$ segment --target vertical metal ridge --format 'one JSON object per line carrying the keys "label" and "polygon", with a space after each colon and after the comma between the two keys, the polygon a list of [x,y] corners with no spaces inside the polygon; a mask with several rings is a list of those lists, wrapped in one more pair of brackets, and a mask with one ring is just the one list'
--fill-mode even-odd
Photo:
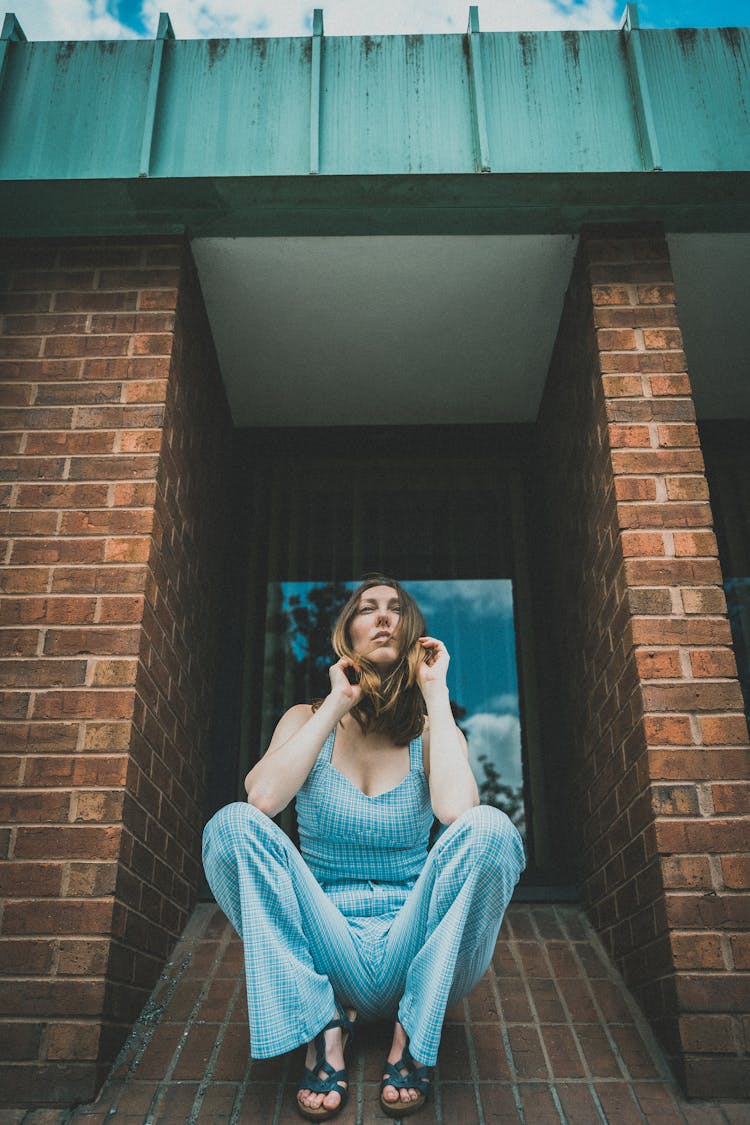
{"label": "vertical metal ridge", "polygon": [[146,103],[143,136],[139,164],[139,178],[147,178],[150,174],[152,146],[165,39],[175,39],[171,22],[168,13],[162,12],[159,16],[158,27],[153,49]]}
{"label": "vertical metal ridge", "polygon": [[27,39],[14,13],[8,12],[5,15],[0,36],[0,88],[2,84],[6,67],[9,44],[11,42],[25,42]]}
{"label": "vertical metal ridge", "polygon": [[625,54],[633,100],[633,105],[640,142],[643,168],[648,171],[661,171],[663,167],[656,130],[647,72],[640,38],[640,25],[637,4],[627,2],[621,26],[625,44]]}
{"label": "vertical metal ridge", "polygon": [[314,9],[313,16],[313,28],[311,62],[310,128],[310,174],[318,174],[320,169],[320,129],[321,107],[322,51],[324,32],[323,9]]}
{"label": "vertical metal ridge", "polygon": [[467,34],[469,52],[470,90],[478,150],[478,170],[482,172],[490,172],[489,149],[480,40],[479,13],[478,6],[470,6]]}

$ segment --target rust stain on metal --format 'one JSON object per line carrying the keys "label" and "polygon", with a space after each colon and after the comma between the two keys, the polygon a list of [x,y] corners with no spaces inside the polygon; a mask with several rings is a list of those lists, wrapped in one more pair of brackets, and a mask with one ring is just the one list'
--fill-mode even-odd
{"label": "rust stain on metal", "polygon": [[523,65],[529,69],[534,63],[538,47],[536,36],[532,33],[524,32],[519,34],[518,38],[521,46]]}
{"label": "rust stain on metal", "polygon": [[225,39],[208,39],[207,46],[209,61],[209,69],[212,69],[215,63],[223,58],[226,54],[229,42]]}
{"label": "rust stain on metal", "polygon": [[471,61],[469,34],[467,32],[461,36],[462,44],[462,50],[467,68],[467,72],[470,71]]}
{"label": "rust stain on metal", "polygon": [[742,39],[739,28],[735,27],[727,27],[717,29],[720,37],[732,53],[739,56],[741,52]]}
{"label": "rust stain on metal", "polygon": [[75,51],[77,44],[75,41],[66,41],[60,43],[56,51],[55,60],[58,65],[66,66]]}
{"label": "rust stain on metal", "polygon": [[369,36],[363,36],[363,42],[365,53],[365,57],[368,58],[373,51],[382,47],[382,39],[380,38]]}
{"label": "rust stain on metal", "polygon": [[580,44],[579,33],[575,31],[564,31],[562,34],[564,47],[567,54],[571,59],[575,68],[578,69],[580,64]]}
{"label": "rust stain on metal", "polygon": [[682,28],[676,30],[677,39],[680,46],[685,54],[694,52],[697,44],[697,30],[693,28]]}

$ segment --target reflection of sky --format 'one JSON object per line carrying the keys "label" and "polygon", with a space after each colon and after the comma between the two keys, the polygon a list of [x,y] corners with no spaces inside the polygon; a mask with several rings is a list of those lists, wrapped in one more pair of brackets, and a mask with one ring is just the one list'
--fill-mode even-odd
{"label": "reflection of sky", "polygon": [[[451,698],[467,711],[460,723],[467,734],[472,765],[479,779],[482,773],[477,759],[484,754],[498,768],[503,783],[516,787],[522,785],[521,749],[512,590],[510,579],[486,580],[406,581],[402,584],[419,604],[425,618],[428,634],[442,640],[452,657],[447,678]],[[282,583],[284,608],[288,607],[290,597],[296,595],[304,599],[315,583]]]}

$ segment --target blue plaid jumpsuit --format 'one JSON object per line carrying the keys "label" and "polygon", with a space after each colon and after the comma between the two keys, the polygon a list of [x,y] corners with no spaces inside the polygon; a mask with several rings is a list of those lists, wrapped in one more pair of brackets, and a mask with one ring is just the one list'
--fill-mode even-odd
{"label": "blue plaid jumpsuit", "polygon": [[334,1014],[334,997],[366,1019],[397,1016],[409,1036],[412,1055],[423,1065],[435,1065],[445,1008],[467,994],[487,970],[504,913],[525,862],[521,836],[505,814],[490,806],[473,807],[442,831],[428,853],[428,840],[433,820],[420,736],[409,745],[410,771],[396,787],[370,798],[331,764],[335,730],[329,736],[296,799],[301,853],[269,817],[248,803],[234,803],[218,811],[204,831],[204,864],[209,885],[244,944],[251,1050],[253,1058],[273,1057],[312,1040]]}

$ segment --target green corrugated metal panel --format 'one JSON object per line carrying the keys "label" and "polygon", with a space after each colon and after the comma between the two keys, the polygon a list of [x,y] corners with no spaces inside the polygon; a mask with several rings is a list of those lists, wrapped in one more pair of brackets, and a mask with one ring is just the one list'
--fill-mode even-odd
{"label": "green corrugated metal panel", "polygon": [[255,175],[301,175],[309,172],[310,86],[310,38],[264,38],[248,40],[200,40],[169,42],[165,46],[152,158],[152,174],[160,176]]}
{"label": "green corrugated metal panel", "polygon": [[0,174],[7,179],[58,179],[105,176],[109,178],[137,176],[153,43],[147,42],[81,42],[13,42],[8,45],[7,65],[0,94]]}
{"label": "green corrugated metal panel", "polygon": [[501,172],[585,171],[593,172],[640,169],[641,163],[637,129],[621,32],[547,32],[481,36],[491,170]]}
{"label": "green corrugated metal panel", "polygon": [[473,173],[479,170],[539,174],[664,171],[750,171],[750,30],[566,32],[322,38],[319,133],[310,134],[318,119],[311,38],[195,41],[153,41],[49,43],[5,42],[7,62],[0,90],[0,180],[26,180],[236,177],[297,177],[311,174],[382,176]]}
{"label": "green corrugated metal panel", "polygon": [[714,169],[721,172],[750,168],[750,29],[689,29],[672,32],[640,31],[640,36],[649,80],[656,132],[659,139],[664,167],[673,170]]}
{"label": "green corrugated metal panel", "polygon": [[321,172],[351,174],[435,173],[473,171],[475,163],[471,105],[464,36],[391,36],[356,38],[329,38],[324,41],[321,126],[322,140]]}

